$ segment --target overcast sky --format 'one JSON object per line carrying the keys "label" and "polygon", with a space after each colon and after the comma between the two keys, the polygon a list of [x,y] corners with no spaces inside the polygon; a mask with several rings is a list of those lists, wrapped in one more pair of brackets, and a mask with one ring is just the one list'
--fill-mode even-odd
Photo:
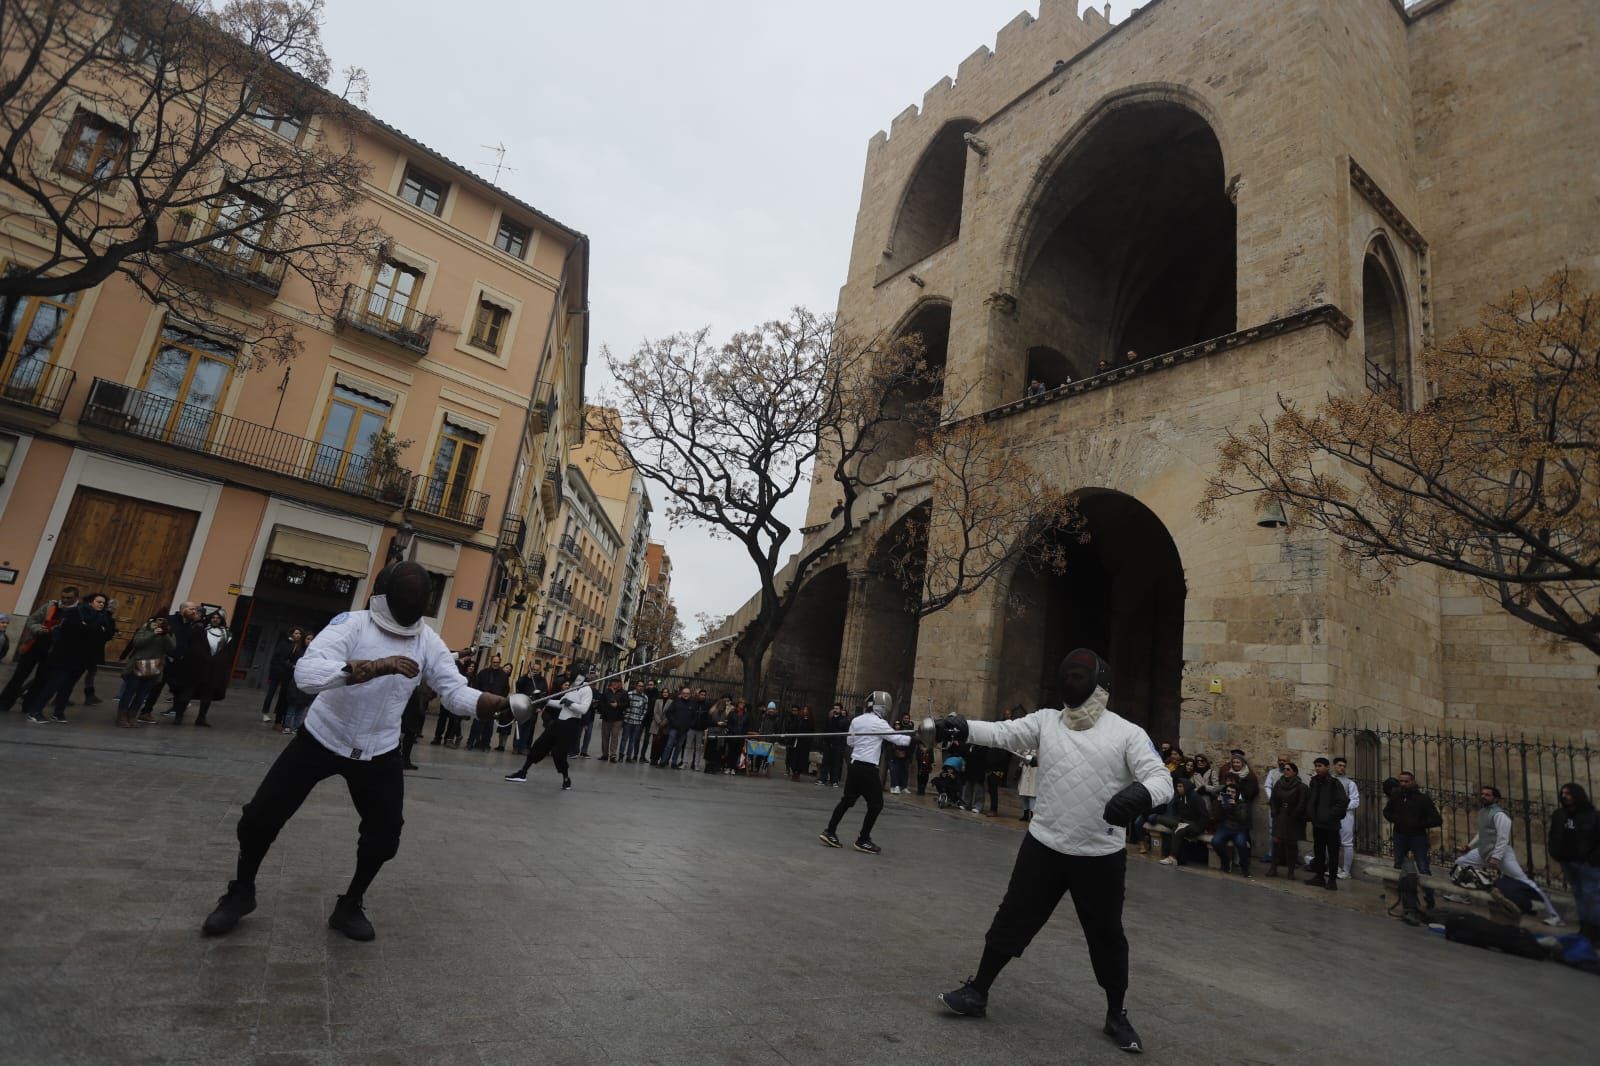
{"label": "overcast sky", "polygon": [[[362,0],[328,0],[326,44],[337,66],[360,65],[370,73],[369,108],[378,116],[484,176],[492,176],[496,143],[506,147],[502,187],[592,238],[590,399],[608,383],[601,348],[630,351],[643,339],[710,325],[718,335],[779,315],[795,304],[832,311],[845,276],[868,139],[980,45],[994,46],[996,31],[1022,9],[1038,14],[1035,0],[817,0],[783,5],[722,0],[586,0],[582,3],[389,0],[379,8]],[[669,528],[661,516],[662,491],[656,486],[654,538],[665,543],[674,563],[674,596],[692,637],[696,613],[726,614],[738,608],[755,588],[754,569],[735,547],[691,525]],[[803,519],[804,498],[796,498],[786,517],[797,528]],[[1112,21],[1122,21],[1131,3],[1115,0]]]}

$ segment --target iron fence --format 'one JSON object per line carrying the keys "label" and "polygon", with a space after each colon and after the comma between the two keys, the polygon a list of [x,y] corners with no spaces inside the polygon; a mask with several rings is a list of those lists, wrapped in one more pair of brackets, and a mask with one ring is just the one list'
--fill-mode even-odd
{"label": "iron fence", "polygon": [[19,359],[8,369],[0,383],[0,399],[58,417],[75,381],[75,372],[67,368],[48,364],[40,360]]}
{"label": "iron fence", "polygon": [[1381,855],[1393,855],[1392,827],[1381,817],[1385,801],[1382,784],[1405,770],[1415,774],[1418,788],[1432,798],[1444,821],[1432,857],[1445,871],[1477,831],[1480,787],[1491,784],[1502,792],[1501,806],[1511,817],[1515,830],[1513,839],[1527,873],[1548,886],[1563,884],[1561,869],[1546,854],[1546,838],[1561,786],[1574,781],[1593,795],[1597,750],[1584,745],[1518,734],[1412,730],[1353,725],[1334,728],[1333,733],[1349,745],[1350,772],[1361,791],[1361,806],[1356,814],[1355,841],[1358,851]]}

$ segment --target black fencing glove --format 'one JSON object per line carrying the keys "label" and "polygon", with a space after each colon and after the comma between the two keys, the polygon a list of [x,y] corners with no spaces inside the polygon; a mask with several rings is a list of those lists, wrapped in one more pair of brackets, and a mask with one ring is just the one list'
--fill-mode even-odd
{"label": "black fencing glove", "polygon": [[935,735],[937,740],[942,743],[957,742],[966,742],[969,732],[966,719],[958,713],[952,713],[935,723]]}
{"label": "black fencing glove", "polygon": [[1103,812],[1103,820],[1112,825],[1127,827],[1138,817],[1150,812],[1154,805],[1148,789],[1141,783],[1136,782],[1126,787],[1113,796],[1106,805]]}

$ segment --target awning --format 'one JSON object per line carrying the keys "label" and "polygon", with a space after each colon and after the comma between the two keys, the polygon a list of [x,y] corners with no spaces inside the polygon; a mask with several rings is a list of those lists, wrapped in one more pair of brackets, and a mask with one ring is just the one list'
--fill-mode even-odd
{"label": "awning", "polygon": [[372,556],[365,545],[287,526],[275,526],[265,556],[272,559],[363,579],[369,575]]}
{"label": "awning", "polygon": [[457,569],[459,554],[459,546],[452,544],[442,544],[417,536],[412,542],[411,559],[432,572],[453,576]]}

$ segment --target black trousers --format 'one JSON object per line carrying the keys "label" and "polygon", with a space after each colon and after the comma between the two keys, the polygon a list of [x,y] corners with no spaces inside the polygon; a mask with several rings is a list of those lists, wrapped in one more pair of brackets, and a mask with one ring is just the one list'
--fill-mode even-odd
{"label": "black trousers", "polygon": [[547,756],[552,757],[555,769],[565,777],[568,773],[568,759],[571,748],[583,723],[581,718],[546,720],[542,731],[529,747],[521,773],[525,774],[528,768],[541,761]]}
{"label": "black trousers", "polygon": [[1121,850],[1105,856],[1082,856],[1059,853],[1040,842],[1030,834],[1025,834],[1006,892],[986,936],[986,945],[1017,958],[1047,922],[1064,893],[1070,893],[1089,951],[1091,963],[1098,984],[1109,993],[1120,995],[1128,987],[1128,944],[1121,925],[1127,852]]}
{"label": "black trousers", "polygon": [[[38,649],[41,645],[37,644],[29,652],[20,654],[14,659],[15,668],[12,676],[0,694],[0,709],[9,710],[22,695],[31,677],[36,685],[43,679],[47,657],[47,652]],[[34,677],[36,669],[39,673],[38,678]],[[48,641],[41,643],[48,647]]]}
{"label": "black trousers", "polygon": [[359,865],[374,869],[397,854],[403,823],[403,759],[398,747],[364,762],[329,751],[306,730],[301,729],[285,747],[244,809],[236,830],[240,846],[239,880],[251,881],[277,835],[317,784],[334,775],[343,778],[360,819],[357,855]]}
{"label": "black trousers", "polygon": [[870,839],[871,831],[876,820],[883,807],[883,791],[877,764],[852,760],[844,782],[842,798],[834,810],[828,826],[829,833],[835,833],[844,815],[854,804],[857,798],[865,798],[867,810],[858,839],[863,840]]}
{"label": "black trousers", "polygon": [[1313,827],[1313,872],[1320,876],[1336,876],[1340,866],[1340,829],[1336,827],[1326,829]]}

